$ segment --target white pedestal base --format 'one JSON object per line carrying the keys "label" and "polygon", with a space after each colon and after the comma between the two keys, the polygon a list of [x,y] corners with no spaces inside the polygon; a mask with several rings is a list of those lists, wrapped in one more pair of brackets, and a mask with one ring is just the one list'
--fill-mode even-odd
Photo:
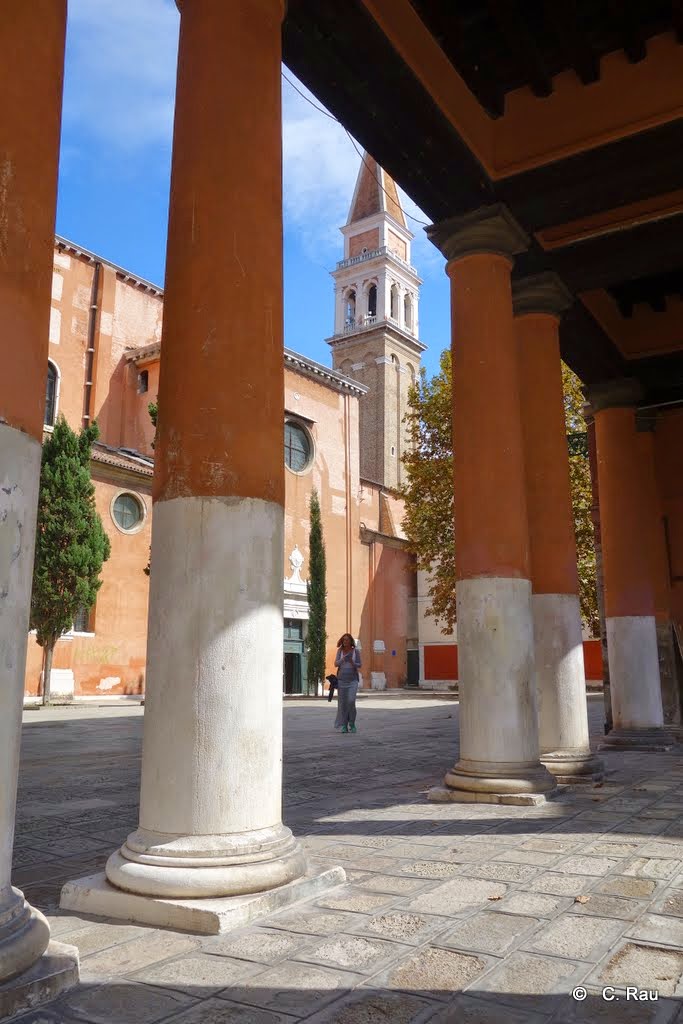
{"label": "white pedestal base", "polygon": [[53,1000],[63,992],[77,984],[79,979],[79,955],[76,947],[52,941],[45,952],[30,969],[12,980],[0,986],[0,1020],[13,1018],[17,1015],[39,1007]]}
{"label": "white pedestal base", "polygon": [[103,872],[67,883],[61,891],[60,908],[72,911],[183,931],[205,934],[221,934],[245,925],[298,901],[314,897],[343,883],[347,877],[341,866],[323,870],[311,870],[301,877],[287,884],[264,892],[241,896],[204,899],[173,899],[149,897],[123,891],[110,884]]}
{"label": "white pedestal base", "polygon": [[428,790],[427,797],[430,802],[445,803],[449,802],[458,803],[485,803],[518,806],[537,806],[546,803],[548,798],[557,795],[558,791],[556,787],[549,793],[516,793],[476,792],[471,790],[455,789],[445,786],[437,786]]}

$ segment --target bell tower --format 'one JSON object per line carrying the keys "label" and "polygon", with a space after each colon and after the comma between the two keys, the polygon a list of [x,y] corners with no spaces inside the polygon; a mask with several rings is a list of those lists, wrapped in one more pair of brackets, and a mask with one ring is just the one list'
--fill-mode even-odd
{"label": "bell tower", "polygon": [[344,240],[344,256],[332,273],[335,283],[335,334],[327,340],[331,348],[334,369],[368,387],[368,392],[360,401],[360,472],[362,477],[394,490],[402,485],[404,473],[401,460],[406,444],[406,430],[403,421],[408,405],[408,391],[419,372],[421,355],[426,347],[419,340],[419,288],[421,281],[410,261],[410,248],[413,235],[407,227],[396,184],[367,152],[362,159],[347,223],[341,230]]}

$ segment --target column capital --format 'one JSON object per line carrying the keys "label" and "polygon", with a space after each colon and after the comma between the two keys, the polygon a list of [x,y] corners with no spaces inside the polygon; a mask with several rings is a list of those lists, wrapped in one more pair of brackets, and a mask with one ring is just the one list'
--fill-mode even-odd
{"label": "column capital", "polygon": [[642,388],[640,383],[636,378],[626,377],[620,377],[604,382],[591,391],[588,396],[590,408],[593,415],[607,409],[614,408],[635,407],[642,398]]}
{"label": "column capital", "polygon": [[525,277],[512,281],[512,287],[513,309],[516,316],[535,313],[551,314],[559,318],[564,310],[568,308],[574,301],[571,293],[559,276],[553,272],[543,272],[538,274]]}
{"label": "column capital", "polygon": [[495,203],[464,214],[452,217],[432,225],[425,230],[429,238],[450,262],[472,254],[481,253],[499,254],[511,258],[515,255],[526,250],[530,243],[529,237],[503,203]]}

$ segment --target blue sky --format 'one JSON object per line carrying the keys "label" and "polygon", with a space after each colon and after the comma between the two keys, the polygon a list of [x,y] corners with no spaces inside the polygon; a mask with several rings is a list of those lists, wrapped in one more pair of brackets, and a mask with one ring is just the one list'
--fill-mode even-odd
{"label": "blue sky", "polygon": [[[57,229],[58,233],[143,277],[163,286],[179,15],[174,0],[69,0]],[[285,345],[328,365],[330,352],[324,340],[333,330],[333,285],[329,272],[343,253],[339,228],[346,220],[360,159],[344,128],[317,110],[283,80]],[[423,226],[408,220],[415,235],[411,260],[424,280],[420,303],[421,340],[430,347],[423,360],[429,373],[436,372],[439,354],[449,340],[449,298],[442,258],[425,237]],[[428,218],[404,195],[404,211],[424,221]]]}

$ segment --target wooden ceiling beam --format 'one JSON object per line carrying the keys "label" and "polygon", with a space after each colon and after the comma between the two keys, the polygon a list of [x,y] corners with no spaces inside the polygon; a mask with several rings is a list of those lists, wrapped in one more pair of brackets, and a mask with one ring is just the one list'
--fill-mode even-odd
{"label": "wooden ceiling beam", "polygon": [[576,0],[563,0],[559,3],[555,2],[546,3],[545,11],[554,30],[558,44],[564,53],[567,61],[585,86],[600,80],[600,57],[595,54],[586,38],[577,28],[578,20]]}
{"label": "wooden ceiling beam", "polygon": [[645,58],[647,54],[647,42],[641,27],[633,16],[628,3],[624,3],[624,0],[608,0],[608,5],[612,18],[619,29],[622,42],[622,47],[630,63],[637,63]]}
{"label": "wooden ceiling beam", "polygon": [[673,25],[677,40],[679,43],[683,43],[683,0],[672,0],[672,17]]}
{"label": "wooden ceiling beam", "polygon": [[524,13],[519,10],[514,0],[487,0],[487,5],[502,35],[509,44],[510,52],[517,64],[521,76],[528,84],[535,96],[546,97],[553,93],[552,78],[549,72],[526,22]]}

